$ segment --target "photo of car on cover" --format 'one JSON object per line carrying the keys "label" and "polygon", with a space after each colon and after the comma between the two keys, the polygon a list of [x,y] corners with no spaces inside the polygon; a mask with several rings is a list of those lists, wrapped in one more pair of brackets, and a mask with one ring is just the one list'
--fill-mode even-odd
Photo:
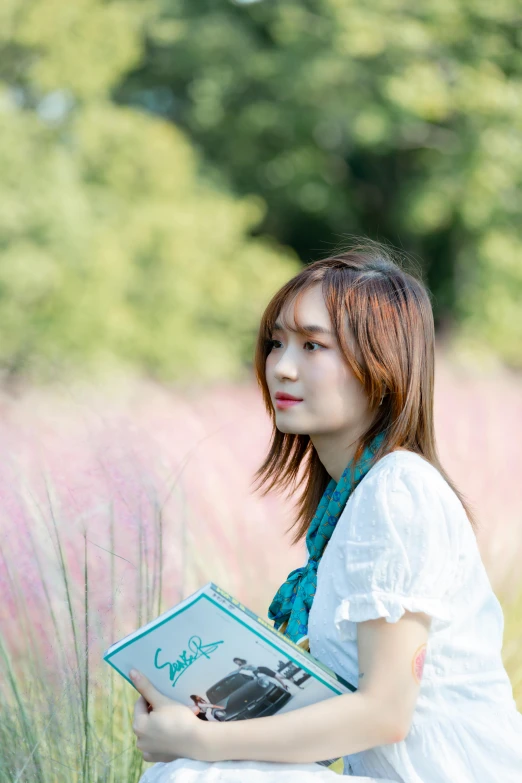
{"label": "photo of car on cover", "polygon": [[[277,672],[265,666],[256,666],[237,656],[233,661],[237,668],[206,690],[207,702],[200,701],[197,717],[204,720],[230,721],[272,715],[282,708],[292,697],[294,688],[304,689],[303,683],[311,676],[298,667],[294,662],[280,659]],[[201,705],[207,708],[201,710]]]}

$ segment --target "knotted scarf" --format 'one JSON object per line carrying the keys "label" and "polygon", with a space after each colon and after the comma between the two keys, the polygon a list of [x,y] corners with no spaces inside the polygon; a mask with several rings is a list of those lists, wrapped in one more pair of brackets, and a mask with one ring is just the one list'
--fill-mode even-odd
{"label": "knotted scarf", "polygon": [[286,580],[277,591],[268,609],[268,617],[274,621],[274,626],[277,630],[284,622],[288,621],[284,634],[297,644],[308,636],[308,618],[317,586],[317,570],[319,561],[352,492],[372,466],[374,456],[381,444],[384,437],[384,433],[379,433],[365,450],[355,467],[353,483],[351,479],[352,459],[347,465],[338,483],[332,478],[324,491],[306,536],[306,544],[309,557],[306,565],[291,571]]}

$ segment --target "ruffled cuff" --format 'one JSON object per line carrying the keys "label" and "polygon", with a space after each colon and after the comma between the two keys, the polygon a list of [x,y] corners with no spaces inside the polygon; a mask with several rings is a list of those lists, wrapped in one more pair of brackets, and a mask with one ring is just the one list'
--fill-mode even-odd
{"label": "ruffled cuff", "polygon": [[407,596],[381,591],[373,591],[367,594],[357,595],[343,599],[336,609],[334,617],[334,623],[341,639],[357,639],[356,623],[384,617],[387,622],[393,623],[398,621],[406,611],[413,612],[422,612],[441,621],[451,621],[450,607],[439,598],[419,596]]}

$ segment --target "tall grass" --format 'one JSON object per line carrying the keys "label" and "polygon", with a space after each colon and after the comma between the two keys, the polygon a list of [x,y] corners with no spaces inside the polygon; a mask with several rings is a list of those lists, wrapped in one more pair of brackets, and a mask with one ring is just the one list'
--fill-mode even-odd
{"label": "tall grass", "polygon": [[[142,754],[135,748],[134,735],[129,731],[136,694],[112,668],[100,663],[100,650],[108,644],[108,628],[111,641],[116,639],[112,597],[117,594],[115,552],[110,552],[110,581],[107,585],[109,603],[107,627],[100,626],[101,616],[92,618],[89,601],[93,587],[90,580],[88,537],[85,529],[83,535],[83,561],[82,582],[73,582],[50,497],[48,498],[56,560],[48,559],[46,571],[38,566],[42,594],[46,597],[37,610],[23,594],[13,568],[2,551],[2,560],[13,603],[17,637],[22,643],[15,654],[8,649],[9,639],[0,639],[0,658],[2,675],[2,715],[0,721],[0,782],[32,781],[40,783],[75,781],[104,782],[137,781],[143,770]],[[155,594],[158,582],[154,581],[145,591],[139,582],[135,625],[146,622],[161,611],[159,596]],[[52,573],[59,572],[66,610],[62,622],[58,621],[53,606],[58,584]],[[161,544],[161,516],[158,516],[156,539]],[[114,543],[114,518],[110,515],[110,539]],[[35,563],[39,562],[37,547],[33,543]],[[161,570],[162,554],[160,549],[157,569]],[[83,602],[74,601],[81,594]]]}
{"label": "tall grass", "polygon": [[[132,712],[138,693],[101,659],[103,649],[210,580],[216,581],[261,614],[285,575],[304,560],[304,547],[289,548],[284,532],[292,518],[292,498],[252,495],[251,479],[265,452],[270,431],[255,386],[194,390],[181,394],[144,383],[127,383],[104,390],[27,390],[18,400],[0,396],[0,595],[0,782],[79,783],[138,781],[145,766],[131,730]],[[522,489],[516,478],[522,467],[522,447],[511,436],[522,420],[522,385],[517,378],[497,377],[494,387],[489,379],[464,377],[446,363],[439,373],[436,411],[441,455],[447,469],[474,504],[480,520],[479,543],[492,580],[505,609],[504,656],[519,707],[522,703],[522,588],[516,567],[522,543]]]}

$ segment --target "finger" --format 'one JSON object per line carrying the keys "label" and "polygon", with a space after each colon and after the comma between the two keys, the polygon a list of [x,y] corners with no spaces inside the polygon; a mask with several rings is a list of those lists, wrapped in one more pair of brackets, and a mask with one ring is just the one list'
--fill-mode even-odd
{"label": "finger", "polygon": [[148,714],[146,702],[144,698],[141,695],[134,707],[134,713],[132,725],[132,729],[134,733],[138,736],[138,732],[143,729],[144,716]]}
{"label": "finger", "polygon": [[132,681],[138,691],[152,707],[160,704],[166,698],[157,690],[143,673],[131,670],[130,675]]}
{"label": "finger", "polygon": [[144,697],[140,695],[140,696],[136,702],[134,708],[134,718],[139,716],[148,714],[148,703]]}

